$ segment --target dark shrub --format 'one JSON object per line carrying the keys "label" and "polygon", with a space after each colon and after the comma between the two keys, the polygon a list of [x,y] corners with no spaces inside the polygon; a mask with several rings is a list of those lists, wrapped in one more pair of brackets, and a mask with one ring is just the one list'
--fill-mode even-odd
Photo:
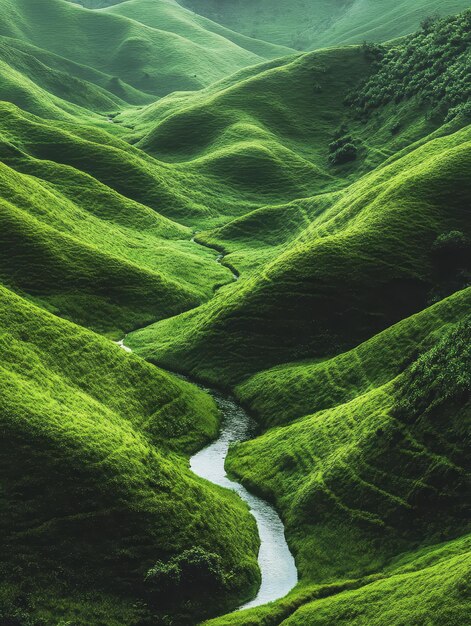
{"label": "dark shrub", "polygon": [[219,555],[207,551],[200,547],[195,547],[181,553],[166,563],[159,561],[148,572],[146,576],[146,582],[151,583],[158,595],[165,595],[169,599],[185,596],[196,596],[203,590],[214,590],[225,587],[226,580],[222,566],[222,559]]}
{"label": "dark shrub", "polygon": [[471,241],[462,231],[452,231],[442,234],[437,237],[432,247],[432,256],[434,262],[441,271],[453,271],[467,269],[471,263]]}
{"label": "dark shrub", "polygon": [[330,155],[330,162],[335,165],[343,164],[348,162],[353,161],[357,158],[357,149],[354,144],[349,142],[342,145]]}

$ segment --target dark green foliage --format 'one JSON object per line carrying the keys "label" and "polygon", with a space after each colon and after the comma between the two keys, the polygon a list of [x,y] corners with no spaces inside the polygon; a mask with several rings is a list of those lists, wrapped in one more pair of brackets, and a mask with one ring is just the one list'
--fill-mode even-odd
{"label": "dark green foliage", "polygon": [[461,269],[469,269],[471,265],[471,241],[462,231],[450,231],[439,235],[432,246],[432,254],[435,262],[439,269],[446,271],[453,271]]}
{"label": "dark green foliage", "polygon": [[338,165],[353,161],[357,158],[358,150],[354,139],[351,134],[350,134],[346,125],[342,125],[339,129],[336,130],[333,136],[333,140],[329,144],[329,162],[333,165]]}
{"label": "dark green foliage", "polygon": [[197,598],[205,589],[220,590],[226,585],[226,577],[223,569],[221,557],[200,547],[195,547],[183,552],[167,562],[158,561],[148,572],[145,580],[154,587],[157,595],[168,602],[181,601],[185,597],[192,597]]}
{"label": "dark green foliage", "polygon": [[343,164],[356,159],[358,151],[356,145],[352,143],[351,139],[350,137],[346,137],[341,140],[335,142],[329,146],[331,153],[329,160],[333,165],[338,165]]}
{"label": "dark green foliage", "polygon": [[381,60],[384,55],[386,51],[386,47],[379,44],[372,43],[365,41],[362,45],[362,51],[364,55],[368,60],[373,61],[377,61]]}
{"label": "dark green foliage", "polygon": [[422,30],[393,46],[381,57],[377,54],[377,69],[360,90],[354,92],[347,98],[347,102],[354,107],[357,112],[365,114],[388,104],[416,97],[442,119],[446,117],[449,110],[460,106],[467,102],[471,96],[470,52],[471,36],[471,11],[466,11],[459,15],[440,19],[427,19],[423,25]]}
{"label": "dark green foliage", "polygon": [[431,257],[434,269],[434,275],[435,283],[430,293],[429,298],[429,302],[435,302],[458,290],[465,288],[471,284],[471,241],[469,237],[461,231],[451,231],[440,234],[432,244]]}
{"label": "dark green foliage", "polygon": [[[456,412],[469,403],[471,392],[471,316],[453,328],[430,350],[423,355],[407,372],[402,379],[398,387],[398,399],[395,409],[395,414],[401,418],[410,422],[414,421],[421,417],[435,413],[441,408],[450,413],[451,409]],[[471,409],[469,405],[465,414],[463,414],[463,428],[471,423]]]}

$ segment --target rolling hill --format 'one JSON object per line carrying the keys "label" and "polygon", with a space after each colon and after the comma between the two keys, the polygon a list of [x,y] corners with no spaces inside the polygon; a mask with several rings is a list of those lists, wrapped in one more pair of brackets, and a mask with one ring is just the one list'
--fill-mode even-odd
{"label": "rolling hill", "polygon": [[[101,112],[114,112],[122,101],[136,105],[147,103],[175,90],[188,90],[201,88],[239,69],[289,52],[289,49],[263,42],[257,42],[241,35],[227,33],[234,41],[225,37],[226,29],[196,16],[180,7],[161,0],[153,3],[152,11],[153,19],[148,23],[139,20],[149,9],[149,3],[138,1],[119,14],[118,10],[92,11],[63,0],[47,0],[40,5],[32,0],[1,0],[0,35],[8,50],[6,56],[13,56],[13,69],[18,70],[19,58],[34,68],[25,71],[30,78],[46,81],[56,95],[66,100],[80,98],[87,103],[89,109]],[[83,81],[89,94],[83,93]],[[13,100],[21,107],[23,102]]]}
{"label": "rolling hill", "polygon": [[156,561],[178,555],[196,545],[221,555],[223,568],[234,572],[230,586],[197,601],[192,611],[202,614],[219,603],[233,606],[256,578],[255,563],[256,544],[247,510],[234,495],[211,489],[189,473],[186,455],[213,436],[217,429],[217,410],[210,398],[194,387],[127,354],[108,340],[45,312],[1,286],[0,307],[2,364],[0,413],[2,425],[1,457],[2,544],[0,598],[0,620],[4,623],[54,623],[63,616],[83,624],[104,620],[109,624],[134,623],[153,614],[178,613],[183,607],[166,606],[145,582],[146,572]]}
{"label": "rolling hill", "polygon": [[[1,532],[0,623],[10,626],[188,626],[195,624],[254,626],[464,626],[469,615],[470,517],[470,407],[471,161],[470,56],[471,11],[422,22],[439,4],[349,0],[335,2],[112,0],[0,0],[0,470]],[[285,598],[247,611],[229,612],[253,596],[260,583],[257,530],[246,505],[235,495],[193,475],[187,458],[217,436],[221,418],[209,393],[190,381],[227,389],[258,422],[252,439],[231,446],[225,465],[230,476],[276,507],[299,572],[299,583]],[[451,0],[439,3],[442,13],[457,12],[468,3]],[[124,337],[132,355],[112,343]],[[301,54],[292,47],[316,50]]]}
{"label": "rolling hill", "polygon": [[[434,242],[447,232],[462,231],[469,238],[469,210],[471,189],[469,185],[470,129],[466,109],[469,78],[465,71],[469,51],[468,37],[470,12],[436,24],[433,31],[417,36],[386,54],[382,63],[368,62],[361,48],[321,51],[262,72],[227,88],[214,87],[205,97],[173,114],[165,110],[162,121],[138,144],[150,151],[157,144],[162,157],[166,127],[173,138],[171,160],[183,149],[175,138],[198,117],[208,120],[203,146],[198,146],[198,154],[181,157],[180,167],[199,168],[210,157],[212,172],[226,179],[240,171],[238,197],[254,179],[254,185],[264,184],[271,204],[264,206],[260,190],[260,207],[215,231],[199,234],[197,239],[230,252],[226,260],[244,273],[240,282],[229,291],[222,291],[200,308],[161,322],[134,335],[131,343],[147,357],[211,380],[233,384],[252,372],[299,358],[331,356],[333,352],[347,349],[426,306],[431,299],[459,286],[452,276],[441,275],[433,255]],[[457,33],[456,49],[446,51],[452,57],[455,76],[464,76],[461,105],[451,98],[447,110],[436,112],[433,97],[424,116],[429,84],[436,93],[432,72],[424,68],[424,86],[392,105],[387,97],[367,112],[350,108],[343,101],[356,83],[358,97],[377,88],[402,65],[403,47],[434,56],[440,53],[439,35],[450,35],[449,27]],[[289,149],[294,157],[308,158],[325,176],[302,175],[301,180],[325,193],[309,197],[309,186],[303,198],[283,204],[290,190],[288,181],[299,172],[295,161],[276,159],[276,151]],[[342,132],[359,147],[357,157],[344,163],[333,163],[328,153],[346,138],[335,139],[335,131],[343,125]],[[234,136],[241,115],[253,119],[240,144]],[[221,175],[226,159],[219,154],[222,149],[234,152],[229,174]],[[318,74],[318,97],[314,99],[308,79]],[[241,155],[256,149],[251,167],[245,167]],[[248,148],[246,138],[251,131],[260,135]],[[263,105],[263,97],[272,98],[272,109]],[[340,67],[344,70],[345,84],[334,70]],[[409,82],[406,69],[401,76],[402,84]],[[443,76],[437,65],[437,77]]]}
{"label": "rolling hill", "polygon": [[364,40],[371,41],[384,41],[410,33],[418,28],[422,20],[434,14],[445,16],[469,8],[468,0],[417,0],[412,3],[403,1],[392,4],[384,0],[293,0],[287,7],[283,0],[262,0],[258,2],[247,0],[226,1],[216,0],[178,0],[180,4],[224,25],[253,37],[303,50],[343,44],[360,43]]}

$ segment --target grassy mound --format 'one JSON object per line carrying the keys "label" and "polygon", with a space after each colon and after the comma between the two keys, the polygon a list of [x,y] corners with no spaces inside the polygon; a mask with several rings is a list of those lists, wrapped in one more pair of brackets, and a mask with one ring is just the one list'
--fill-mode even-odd
{"label": "grassy mound", "polygon": [[[0,448],[3,551],[1,560],[0,615],[6,620],[16,614],[21,623],[50,624],[61,618],[78,623],[134,624],[152,614],[155,623],[165,615],[181,611],[180,623],[187,623],[184,613],[206,615],[235,603],[257,580],[255,557],[257,545],[252,520],[240,500],[228,492],[213,489],[190,474],[184,454],[195,450],[217,433],[217,410],[211,398],[188,384],[149,365],[94,334],[44,312],[5,289],[0,290],[0,315],[2,355],[0,418],[2,425],[2,442]],[[219,558],[227,582],[219,589],[201,589],[199,599],[189,596],[186,609],[162,600],[162,588],[144,583],[146,571],[158,560],[167,561],[196,545]]]}

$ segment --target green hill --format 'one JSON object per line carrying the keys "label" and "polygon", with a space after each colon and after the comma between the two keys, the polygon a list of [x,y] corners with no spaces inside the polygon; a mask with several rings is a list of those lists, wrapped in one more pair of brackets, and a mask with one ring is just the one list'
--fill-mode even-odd
{"label": "green hill", "polygon": [[[259,208],[251,213],[245,205],[245,214],[219,229],[197,235],[198,239],[231,253],[225,260],[244,274],[238,284],[201,307],[138,332],[131,341],[145,356],[215,381],[237,382],[246,375],[289,360],[328,356],[351,347],[461,286],[460,279],[440,271],[432,249],[437,238],[455,230],[470,236],[468,213],[471,189],[469,183],[470,131],[466,102],[469,84],[466,72],[469,14],[436,23],[430,32],[404,41],[377,62],[368,47],[327,50],[293,59],[233,84],[214,86],[203,95],[189,96],[190,105],[175,113],[162,109],[162,121],[138,144],[150,151],[156,145],[162,159],[168,136],[168,160],[192,171],[204,172],[204,163],[211,162],[211,173],[227,183],[226,210],[236,189],[238,198],[259,199]],[[464,76],[462,85],[444,109],[436,112],[436,102],[428,96],[428,87],[440,89],[440,66],[418,71],[419,86],[394,106],[386,97],[376,103],[371,113],[349,105],[352,94],[380,92],[394,73],[399,86],[409,82],[407,71],[397,75],[397,66],[402,66],[404,50],[437,57],[445,49],[455,73],[444,80]],[[337,161],[346,142],[355,142],[357,154],[345,163]],[[316,178],[297,165],[300,157],[319,173]],[[312,93],[312,79],[318,79],[317,98]],[[238,142],[236,137],[243,118],[245,123]],[[196,129],[192,137],[181,129]],[[309,197],[313,191],[331,192]],[[190,141],[179,145],[178,136]],[[454,33],[453,43],[444,45]]]}
{"label": "green hill", "polygon": [[32,296],[55,313],[120,338],[126,329],[139,326],[195,306],[211,297],[215,287],[232,281],[230,271],[212,262],[216,253],[190,243],[191,229],[161,215],[148,206],[177,204],[183,213],[188,200],[171,191],[172,179],[164,180],[164,171],[156,162],[102,131],[89,127],[47,123],[4,102],[0,125],[0,149],[3,163],[0,167],[2,239],[0,258],[0,276],[9,286]]}
{"label": "green hill", "polygon": [[438,276],[433,264],[432,247],[437,237],[447,231],[462,230],[470,235],[467,210],[471,197],[469,181],[470,137],[471,127],[452,134],[432,140],[365,176],[344,191],[281,253],[254,274],[250,274],[228,293],[222,292],[201,308],[161,322],[133,335],[131,344],[147,357],[166,364],[171,368],[182,367],[196,375],[233,383],[250,373],[284,361],[310,357],[324,357],[357,344],[389,325],[423,308],[434,289],[442,289],[442,277]]}
{"label": "green hill", "polygon": [[[140,104],[178,89],[199,89],[241,68],[290,51],[261,41],[257,42],[233,33],[233,41],[224,37],[225,29],[216,25],[212,33],[210,21],[194,16],[177,5],[170,4],[163,0],[154,3],[151,22],[136,21],[146,12],[146,4],[137,2],[120,16],[119,9],[107,11],[91,11],[62,0],[47,0],[39,5],[33,0],[1,0],[0,35],[14,41],[13,46],[34,47],[40,50],[38,62],[53,58],[51,70],[57,71],[58,58],[73,71],[72,77],[79,79],[85,74],[101,87],[132,104]],[[65,76],[60,88],[66,94],[78,91],[80,86]],[[91,96],[90,109],[94,109],[94,100]]]}
{"label": "green hill", "polygon": [[158,559],[167,560],[196,545],[220,556],[224,572],[231,572],[231,584],[218,590],[210,589],[206,598],[188,598],[188,610],[200,615],[234,605],[256,578],[255,561],[256,543],[248,511],[234,495],[212,489],[189,472],[185,455],[215,435],[218,413],[211,399],[196,388],[122,351],[110,342],[35,307],[2,287],[0,293],[1,352],[1,468],[2,544],[0,598],[0,619],[1,623],[55,624],[62,616],[77,623],[133,624],[149,615],[182,612],[182,608],[165,603],[144,579],[147,571]]}
{"label": "green hill", "polygon": [[[471,234],[470,11],[441,20],[427,19],[416,33],[381,45],[376,42],[410,32],[436,7],[436,2],[293,2],[185,0],[185,4],[167,0],[81,0],[0,0],[0,421],[0,498],[1,504],[0,623],[10,626],[188,626],[213,617],[213,625],[465,626],[469,614],[470,516],[469,487]],[[160,368],[229,390],[258,421],[256,437],[230,448],[226,471],[278,509],[301,580],[287,597],[249,611],[229,612],[253,595],[261,579],[256,564],[258,544],[253,518],[239,498],[194,476],[187,457],[218,435],[217,407],[207,392]],[[467,3],[440,2],[440,11],[453,12]],[[110,342],[125,337],[132,355]],[[323,48],[302,55],[293,46]]]}
{"label": "green hill", "polygon": [[256,38],[300,49],[318,48],[342,44],[359,43],[363,41],[384,41],[413,32],[418,28],[422,20],[433,14],[447,15],[469,8],[469,2],[465,0],[416,0],[412,3],[402,0],[392,5],[386,0],[292,0],[287,7],[284,0],[261,0],[254,2],[247,0],[237,0],[229,2],[218,0],[178,0],[180,4],[197,12],[230,28]]}
{"label": "green hill", "polygon": [[[469,322],[470,288],[466,289],[410,319],[406,319],[351,352],[314,365],[297,364],[301,378],[298,388],[291,391],[297,403],[304,393],[304,410],[321,410],[269,431],[252,442],[240,445],[229,458],[229,471],[242,477],[245,483],[270,499],[282,510],[300,570],[318,586],[293,594],[273,615],[273,624],[351,624],[419,623],[425,616],[433,624],[463,624],[469,606],[466,597],[466,570],[469,566],[469,501],[465,494],[469,486],[471,469],[465,451],[470,422],[469,389]],[[266,393],[268,382],[255,378],[253,384],[260,384],[260,393]],[[437,615],[429,613],[439,597],[445,605],[437,604]],[[249,622],[222,619],[218,624]],[[290,389],[288,378],[283,378],[284,389]],[[332,594],[334,598],[308,602]],[[280,384],[284,371],[277,370]]]}

